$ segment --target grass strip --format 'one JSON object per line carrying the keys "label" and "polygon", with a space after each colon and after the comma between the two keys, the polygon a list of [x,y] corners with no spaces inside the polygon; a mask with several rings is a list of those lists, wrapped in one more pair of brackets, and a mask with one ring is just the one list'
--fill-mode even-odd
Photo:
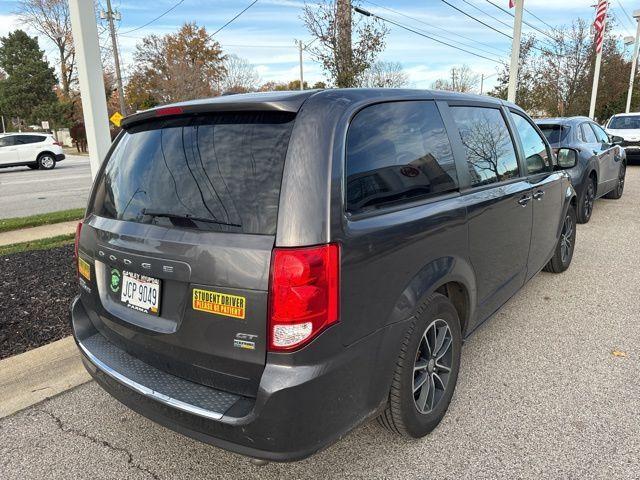
{"label": "grass strip", "polygon": [[33,241],[0,246],[0,256],[36,250],[46,250],[66,245],[74,242],[75,234],[67,234]]}
{"label": "grass strip", "polygon": [[48,213],[29,216],[4,219],[0,219],[0,233],[15,230],[43,225],[59,223],[74,220],[78,220],[82,218],[84,214],[84,208],[79,208]]}

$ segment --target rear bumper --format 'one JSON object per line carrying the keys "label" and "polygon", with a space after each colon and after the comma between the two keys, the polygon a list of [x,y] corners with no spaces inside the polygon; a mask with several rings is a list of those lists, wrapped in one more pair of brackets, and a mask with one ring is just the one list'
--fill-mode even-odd
{"label": "rear bumper", "polygon": [[59,162],[65,159],[66,158],[65,154],[56,154],[55,156],[56,162]]}
{"label": "rear bumper", "polygon": [[[292,461],[304,458],[331,444],[364,420],[377,412],[384,404],[390,386],[392,371],[405,328],[405,322],[395,324],[377,332],[347,348],[339,345],[338,336],[329,329],[305,349],[307,354],[293,358],[292,354],[269,354],[256,398],[251,398],[227,393],[173,376],[146,365],[108,342],[92,325],[81,301],[77,298],[72,305],[71,313],[74,335],[83,356],[83,362],[88,371],[105,390],[128,407],[150,419],[173,430],[198,440],[244,455],[274,461]],[[321,339],[337,348],[334,353],[317,358],[318,349],[308,349]],[[132,368],[130,362],[142,364]]]}

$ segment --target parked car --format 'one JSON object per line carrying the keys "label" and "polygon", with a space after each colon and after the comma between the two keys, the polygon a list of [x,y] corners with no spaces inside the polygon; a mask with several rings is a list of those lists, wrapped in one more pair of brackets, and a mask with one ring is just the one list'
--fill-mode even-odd
{"label": "parked car", "polygon": [[612,116],[605,125],[606,132],[611,136],[615,136],[621,139],[619,143],[626,151],[627,157],[631,162],[640,159],[640,113],[623,113]]}
{"label": "parked car", "polygon": [[40,169],[49,170],[54,168],[57,162],[64,160],[65,156],[61,145],[54,139],[53,135],[48,134],[28,133],[12,133],[0,136],[0,168],[25,165],[32,169]]}
{"label": "parked car", "polygon": [[579,223],[586,223],[590,220],[593,210],[595,200],[600,197],[619,199],[623,194],[626,170],[626,154],[624,149],[619,146],[622,141],[619,137],[608,135],[602,128],[587,117],[570,117],[566,118],[552,118],[536,120],[536,122],[554,149],[562,147],[569,147],[578,151],[578,161],[576,166],[568,171],[578,196],[577,218]]}
{"label": "parked car", "polygon": [[565,169],[575,166],[576,150],[559,148],[557,163],[543,135],[520,107],[490,97],[412,90],[334,90],[237,95],[187,102],[141,112],[122,120],[122,130],[96,177],[84,221],[78,226],[76,250],[80,293],[72,303],[72,329],[87,369],[100,385],[120,401],[154,421],[199,440],[252,457],[281,461],[301,459],[331,444],[366,419],[376,415],[387,429],[411,437],[423,437],[436,427],[445,414],[457,382],[462,342],[543,268],[556,274],[569,268],[576,239],[576,196]]}

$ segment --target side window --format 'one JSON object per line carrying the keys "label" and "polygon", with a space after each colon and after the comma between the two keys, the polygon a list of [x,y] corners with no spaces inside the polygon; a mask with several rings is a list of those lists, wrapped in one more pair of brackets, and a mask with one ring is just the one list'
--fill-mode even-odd
{"label": "side window", "polygon": [[589,124],[585,122],[581,124],[582,141],[588,143],[598,143],[598,140],[595,135],[593,131],[589,126]]}
{"label": "side window", "polygon": [[593,130],[598,142],[606,144],[609,144],[609,140],[608,136],[600,126],[592,123],[590,125]]}
{"label": "side window", "polygon": [[7,136],[5,137],[0,137],[0,147],[11,146],[15,145],[15,141],[13,136]]}
{"label": "side window", "polygon": [[515,149],[506,124],[500,110],[494,108],[474,107],[456,107],[451,108],[452,115],[460,133],[461,140],[465,148],[468,168],[470,173],[472,186],[486,185],[510,179],[519,176],[519,172]]}
{"label": "side window", "polygon": [[549,171],[550,167],[550,157],[545,142],[528,120],[515,112],[511,115],[520,138],[525,157],[525,161],[528,174],[534,174]]}
{"label": "side window", "polygon": [[356,213],[377,208],[393,203],[412,201],[455,190],[458,185],[452,149],[441,117],[434,103],[430,101],[409,101],[378,104],[365,108],[354,117],[348,130],[346,153],[346,179],[347,211]]}

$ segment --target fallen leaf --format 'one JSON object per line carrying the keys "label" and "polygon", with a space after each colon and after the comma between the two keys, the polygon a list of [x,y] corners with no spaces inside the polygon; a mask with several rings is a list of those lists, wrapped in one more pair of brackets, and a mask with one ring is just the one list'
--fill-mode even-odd
{"label": "fallen leaf", "polygon": [[618,357],[627,357],[627,353],[623,351],[615,350],[614,350],[611,352],[613,356]]}

